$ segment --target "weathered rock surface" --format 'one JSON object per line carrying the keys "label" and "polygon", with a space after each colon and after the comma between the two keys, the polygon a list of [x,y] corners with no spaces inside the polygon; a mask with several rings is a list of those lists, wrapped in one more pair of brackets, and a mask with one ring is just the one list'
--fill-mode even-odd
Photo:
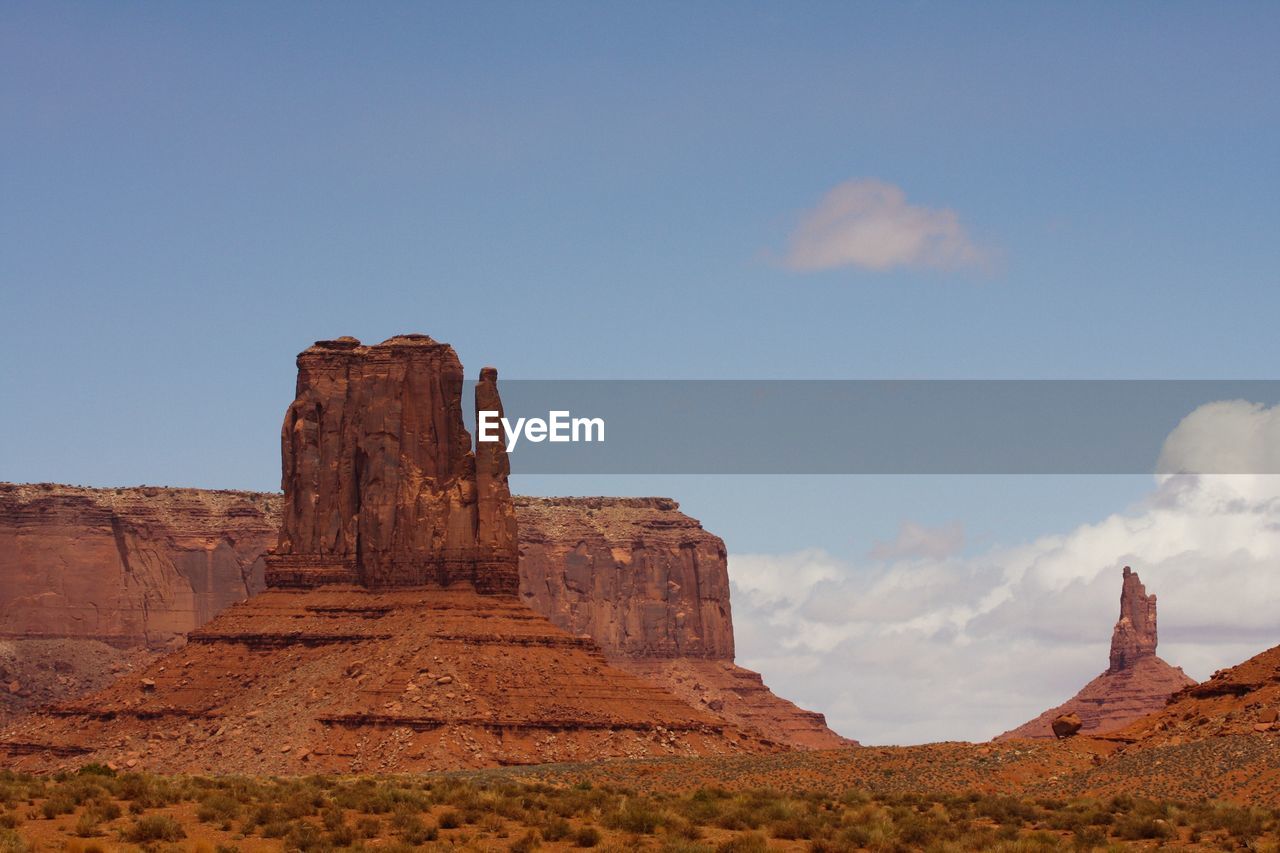
{"label": "weathered rock surface", "polygon": [[997,740],[1020,738],[1051,738],[1055,736],[1054,720],[1063,715],[1076,714],[1082,722],[1079,733],[1093,735],[1117,730],[1145,715],[1164,707],[1172,694],[1195,682],[1179,668],[1170,665],[1157,656],[1156,595],[1148,595],[1137,574],[1126,566],[1123,571],[1120,615],[1113,631],[1109,669],[1090,682],[1071,699],[1019,727],[999,736]]}
{"label": "weathered rock surface", "polygon": [[[401,335],[374,346],[363,346],[352,337],[318,342],[299,355],[296,397],[286,413],[282,434],[284,508],[278,545],[267,559],[267,585],[302,587],[334,582],[356,583],[369,588],[467,583],[482,593],[515,593],[519,586],[514,513],[507,481],[507,456],[501,443],[480,444],[480,466],[462,417],[463,369],[453,348],[423,335]],[[487,368],[476,388],[476,404],[499,409],[495,370]]]}
{"label": "weathered rock surface", "polygon": [[521,597],[568,632],[591,635],[610,655],[631,658],[684,658],[733,660],[734,650],[725,546],[721,539],[705,531],[697,521],[679,512],[677,502],[663,498],[600,498],[516,498],[516,508],[520,523]]}
{"label": "weathered rock surface", "polygon": [[658,683],[690,702],[740,727],[796,748],[832,748],[853,744],[827,727],[824,715],[802,709],[770,692],[759,674],[735,665],[726,553],[724,542],[680,511],[676,502],[665,498],[516,498],[520,527],[521,595],[532,607],[569,632],[594,638],[615,666]]}
{"label": "weathered rock surface", "polygon": [[276,538],[281,496],[249,492],[161,488],[87,489],[47,484],[19,485],[0,483],[0,638],[85,638],[120,647],[163,647],[181,639],[233,603],[263,588],[264,551]]}
{"label": "weathered rock surface", "polygon": [[[572,635],[590,635],[614,665],[661,683],[687,700],[729,721],[798,748],[825,748],[850,743],[827,728],[822,715],[801,709],[769,692],[758,674],[733,665],[733,635],[724,544],[667,498],[515,498],[522,600]],[[101,624],[113,625],[110,642],[119,647],[158,646],[177,640],[231,603],[263,590],[262,554],[277,542],[280,495],[272,493],[223,493],[184,489],[95,489],[55,485],[21,486],[0,484],[0,613],[24,611],[30,601],[53,588],[60,593],[40,598],[38,636],[72,639],[98,636]],[[228,552],[220,543],[229,535],[249,577],[242,583],[239,570],[209,574],[217,606],[192,610],[176,631],[168,601],[186,601],[197,593],[178,570],[166,572],[139,597],[111,597],[102,589],[132,589],[132,579],[113,544],[113,525],[146,540],[148,557],[165,565],[187,566],[212,543],[215,562]],[[13,703],[15,709],[79,695],[85,682],[46,677],[47,688]],[[80,653],[64,642],[65,657],[77,659],[93,653],[93,643]]]}
{"label": "weathered rock surface", "polygon": [[510,596],[481,595],[462,585],[449,589],[399,588],[380,591],[336,585],[310,589],[272,589],[232,607],[191,636],[188,645],[102,691],[23,719],[0,738],[8,767],[48,770],[93,761],[171,772],[302,774],[308,772],[405,772],[622,757],[751,753],[778,749],[677,697],[655,684],[610,666],[593,642],[566,634]]}
{"label": "weathered rock surface", "polygon": [[1143,747],[1175,746],[1216,737],[1268,735],[1264,752],[1268,755],[1267,779],[1274,779],[1274,733],[1280,730],[1280,645],[1267,650],[1238,665],[1217,671],[1205,682],[1188,684],[1174,694],[1165,705],[1155,712],[1137,719],[1127,726],[1105,737]]}
{"label": "weathered rock surface", "polygon": [[1148,595],[1137,574],[1126,565],[1123,570],[1120,617],[1113,631],[1108,672],[1117,673],[1130,668],[1142,658],[1154,657],[1158,640],[1156,611],[1157,599],[1154,594]]}
{"label": "weathered rock surface", "polygon": [[96,640],[36,638],[32,639],[0,638],[0,728],[22,715],[49,703],[103,688],[125,672],[145,666],[157,653],[140,648],[119,648]]}
{"label": "weathered rock surface", "polygon": [[[155,660],[138,678],[120,679],[104,690],[25,718],[0,739],[0,749],[20,766],[45,769],[77,761],[141,760],[128,754],[131,739],[143,736],[162,745],[144,747],[146,767],[166,771],[301,773],[308,766],[339,772],[419,770],[616,756],[774,751],[782,746],[693,707],[663,688],[610,667],[594,641],[570,635],[519,601],[514,507],[507,484],[506,451],[500,444],[481,450],[482,480],[461,415],[462,369],[452,348],[414,334],[365,348],[351,338],[319,343],[299,356],[298,395],[287,411],[282,437],[284,512],[277,548],[267,556],[266,591],[228,609],[191,634],[187,647]],[[486,369],[477,388],[476,404],[498,406],[495,372]]]}
{"label": "weathered rock surface", "polygon": [[1083,724],[1081,719],[1078,714],[1074,712],[1062,714],[1054,718],[1051,724],[1051,729],[1055,737],[1063,739],[1075,736],[1080,730]]}

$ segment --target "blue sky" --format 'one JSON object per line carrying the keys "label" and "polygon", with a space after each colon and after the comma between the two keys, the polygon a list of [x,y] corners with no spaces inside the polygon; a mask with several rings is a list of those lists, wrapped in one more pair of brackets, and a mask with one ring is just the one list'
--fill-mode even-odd
{"label": "blue sky", "polygon": [[[1280,51],[1280,7],[1273,3],[802,3],[586,3],[314,4],[11,3],[0,11],[0,480],[270,488],[278,484],[278,426],[293,389],[293,356],[313,340],[348,333],[369,341],[418,330],[453,343],[470,371],[495,363],[505,376],[547,378],[1273,378],[1280,293]],[[966,524],[970,546],[1064,529],[1138,501],[1150,483],[1136,478],[767,481],[621,478],[611,482],[525,478],[528,492],[670,492],[737,548],[761,553],[817,547],[852,556],[893,535],[901,520]],[[799,270],[788,256],[796,233],[838,186],[873,180],[901,191],[912,211],[947,211],[982,262]]]}

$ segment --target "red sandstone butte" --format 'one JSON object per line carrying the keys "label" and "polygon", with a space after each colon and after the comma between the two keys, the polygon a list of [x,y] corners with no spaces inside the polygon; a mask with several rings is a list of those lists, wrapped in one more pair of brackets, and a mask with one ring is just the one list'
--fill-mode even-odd
{"label": "red sandstone butte", "polygon": [[[298,390],[282,429],[284,512],[277,549],[267,557],[266,591],[229,608],[190,635],[188,645],[98,692],[24,718],[0,738],[0,749],[19,768],[52,769],[98,760],[166,772],[412,771],[627,756],[723,754],[776,751],[782,745],[737,727],[650,682],[610,665],[592,640],[570,635],[519,601],[513,502],[507,485],[505,450],[499,445],[483,455],[484,493],[477,489],[477,460],[461,417],[461,368],[452,348],[414,334],[365,348],[351,338],[319,343],[299,356]],[[487,371],[477,389],[477,405],[497,405],[496,375]]]}
{"label": "red sandstone butte", "polygon": [[[467,582],[480,592],[514,594],[519,587],[514,511],[507,483],[507,455],[500,443],[483,444],[477,459],[462,417],[463,368],[453,348],[423,335],[402,335],[368,348],[351,337],[318,342],[298,356],[297,396],[286,413],[282,434],[284,509],[278,546],[267,560],[267,585],[307,587],[329,582],[348,582],[374,588]],[[498,407],[496,371],[486,368],[476,389],[477,406]]]}
{"label": "red sandstone butte", "polygon": [[1148,595],[1137,574],[1127,566],[1123,569],[1120,615],[1113,631],[1109,668],[1089,683],[1070,700],[1043,713],[1034,719],[995,738],[1001,740],[1020,738],[1042,739],[1054,737],[1053,721],[1060,716],[1074,714],[1082,721],[1079,734],[1101,734],[1121,729],[1141,717],[1164,708],[1170,696],[1195,682],[1179,668],[1172,666],[1157,656],[1156,595]]}
{"label": "red sandstone butte", "polygon": [[[451,348],[421,336],[401,336],[373,348],[349,338],[317,343],[299,356],[297,390],[282,427],[282,479],[287,495],[150,488],[108,489],[0,484],[0,632],[22,657],[31,637],[65,640],[100,639],[118,648],[170,646],[229,605],[263,589],[263,553],[276,544],[269,571],[273,587],[306,588],[327,582],[362,583],[382,589],[419,581],[466,581],[490,591],[511,592],[511,554],[518,548],[518,584],[522,600],[566,632],[591,637],[614,665],[651,680],[723,720],[796,748],[826,748],[852,743],[829,730],[822,715],[801,709],[771,693],[758,674],[735,665],[725,543],[663,498],[508,498],[509,463],[501,443],[477,443],[474,455],[461,422],[462,368]],[[43,689],[0,698],[13,712],[74,693],[89,681],[56,678],[51,671],[36,679]],[[496,370],[485,368],[476,387],[476,409],[501,411]],[[426,453],[405,437],[437,434],[443,447]],[[64,646],[67,661],[94,660],[87,647]],[[373,478],[372,460],[396,473]],[[27,658],[45,660],[52,652],[32,649]],[[397,401],[416,395],[413,406]]]}

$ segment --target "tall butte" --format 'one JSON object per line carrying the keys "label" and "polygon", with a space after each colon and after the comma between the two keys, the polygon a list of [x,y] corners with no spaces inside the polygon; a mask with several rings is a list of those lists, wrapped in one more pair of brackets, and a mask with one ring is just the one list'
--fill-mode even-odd
{"label": "tall butte", "polygon": [[[656,684],[612,666],[589,638],[571,635],[520,602],[516,518],[508,485],[508,456],[500,442],[473,447],[462,417],[463,368],[452,348],[421,335],[404,335],[367,348],[351,337],[319,342],[299,356],[297,392],[282,430],[284,508],[278,547],[266,558],[266,591],[226,610],[190,635],[187,646],[96,693],[30,717],[0,738],[0,747],[19,768],[46,769],[95,762],[167,772],[265,773],[407,771],[653,755],[771,752],[779,746],[695,707]],[[496,371],[486,367],[476,387],[477,408],[500,409]]]}
{"label": "tall butte", "polygon": [[1119,618],[1113,630],[1108,669],[1090,682],[1071,699],[1015,729],[1000,735],[997,740],[1021,738],[1053,738],[1052,723],[1057,717],[1074,713],[1081,719],[1081,734],[1101,734],[1122,728],[1137,719],[1164,707],[1172,694],[1195,682],[1178,667],[1171,666],[1156,655],[1157,637],[1157,600],[1154,594],[1148,595],[1137,574],[1128,566],[1123,568]]}

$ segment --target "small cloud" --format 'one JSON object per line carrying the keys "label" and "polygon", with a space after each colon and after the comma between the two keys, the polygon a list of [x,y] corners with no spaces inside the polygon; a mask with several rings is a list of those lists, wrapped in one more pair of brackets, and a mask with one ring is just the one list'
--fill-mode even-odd
{"label": "small cloud", "polygon": [[828,192],[814,209],[805,216],[791,236],[786,262],[791,269],[808,272],[850,266],[879,271],[902,267],[953,269],[981,265],[986,261],[986,253],[972,243],[954,211],[911,205],[900,187],[875,179],[845,181]]}
{"label": "small cloud", "polygon": [[941,560],[959,553],[964,547],[966,539],[963,525],[958,521],[939,527],[931,528],[909,520],[903,520],[896,537],[893,541],[877,541],[869,553],[870,558],[876,560],[886,560],[919,558]]}

